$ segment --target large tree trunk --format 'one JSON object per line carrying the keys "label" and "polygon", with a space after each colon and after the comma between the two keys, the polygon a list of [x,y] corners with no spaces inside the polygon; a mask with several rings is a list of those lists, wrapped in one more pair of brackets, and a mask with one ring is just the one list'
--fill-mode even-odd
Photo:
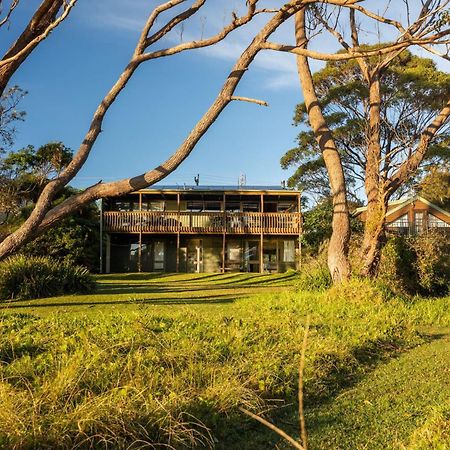
{"label": "large tree trunk", "polygon": [[[329,178],[333,201],[332,233],[328,249],[328,265],[334,284],[347,280],[350,275],[350,265],[348,257],[350,234],[350,227],[349,212],[347,203],[346,186],[342,162],[331,132],[321,110],[314,86],[312,76],[307,57],[303,56],[297,56],[297,62],[298,72],[302,87],[304,99],[308,114],[309,122],[322,152]],[[305,49],[307,41],[305,27],[305,8],[296,13],[295,19],[296,45]]]}
{"label": "large tree trunk", "polygon": [[387,200],[383,199],[378,200],[380,201],[369,203],[367,208],[362,249],[362,264],[360,272],[361,276],[377,277],[382,248],[385,241],[385,218],[387,210]]}
{"label": "large tree trunk", "polygon": [[381,255],[381,251],[384,240],[384,227],[387,204],[386,185],[380,173],[381,155],[380,135],[381,131],[381,97],[379,71],[374,71],[371,73],[367,71],[366,76],[369,86],[369,118],[368,145],[366,158],[365,177],[365,189],[368,203],[364,231],[364,238],[361,253],[362,266],[360,271],[361,275],[375,277],[378,272],[378,267]]}

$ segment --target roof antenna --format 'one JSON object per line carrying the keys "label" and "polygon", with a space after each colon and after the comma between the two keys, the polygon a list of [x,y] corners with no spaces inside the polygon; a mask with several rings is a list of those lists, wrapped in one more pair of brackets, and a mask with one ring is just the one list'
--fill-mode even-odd
{"label": "roof antenna", "polygon": [[246,186],[246,175],[242,173],[239,177],[238,182],[238,186],[241,187]]}
{"label": "roof antenna", "polygon": [[286,189],[286,180],[282,180],[281,183],[281,187],[284,189]]}
{"label": "roof antenna", "polygon": [[196,175],[198,176],[194,176],[194,181],[196,186],[199,186],[199,180],[200,182],[199,174]]}

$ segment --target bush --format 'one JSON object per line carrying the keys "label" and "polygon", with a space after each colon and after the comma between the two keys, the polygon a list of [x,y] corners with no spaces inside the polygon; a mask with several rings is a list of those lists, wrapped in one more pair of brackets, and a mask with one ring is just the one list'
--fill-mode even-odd
{"label": "bush", "polygon": [[406,237],[398,236],[390,238],[383,248],[380,269],[380,280],[385,283],[398,293],[429,295],[445,295],[449,292],[450,276],[450,243],[447,236],[437,232],[431,232],[414,237]]}
{"label": "bush", "polygon": [[445,295],[449,292],[450,278],[450,242],[448,237],[438,232],[431,232],[424,236],[420,236],[413,239],[411,243],[415,253],[416,259],[415,263],[420,293],[428,295]]}
{"label": "bush", "polygon": [[317,262],[313,263],[309,263],[303,267],[298,280],[297,286],[299,290],[310,291],[316,291],[320,292],[325,290],[332,286],[332,281],[330,273],[328,268],[326,264],[322,262]]}
{"label": "bush", "polygon": [[92,276],[85,267],[73,265],[67,262],[62,262],[46,257],[29,257],[22,255],[19,255],[9,258],[0,264],[0,300],[15,299],[28,299],[48,297],[67,294],[73,294],[77,293],[82,294],[92,292],[95,288],[95,282]]}

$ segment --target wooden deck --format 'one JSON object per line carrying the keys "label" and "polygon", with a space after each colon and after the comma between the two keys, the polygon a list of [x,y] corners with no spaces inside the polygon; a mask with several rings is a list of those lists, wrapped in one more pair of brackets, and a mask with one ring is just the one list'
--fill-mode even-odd
{"label": "wooden deck", "polygon": [[132,212],[103,212],[104,229],[108,232],[127,233],[161,233],[208,234],[253,234],[292,235],[301,233],[301,213],[262,213],[240,212],[233,213],[217,212],[203,212],[199,213],[170,211],[158,212],[130,211]]}

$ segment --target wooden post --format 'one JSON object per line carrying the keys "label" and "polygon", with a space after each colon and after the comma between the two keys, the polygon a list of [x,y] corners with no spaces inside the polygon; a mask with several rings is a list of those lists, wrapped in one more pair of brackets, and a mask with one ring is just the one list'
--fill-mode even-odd
{"label": "wooden post", "polygon": [[279,240],[277,237],[276,242],[276,250],[277,268],[277,273],[280,273],[280,260],[279,255],[280,257],[279,246]]}
{"label": "wooden post", "polygon": [[106,254],[105,269],[105,273],[110,273],[110,269],[111,253],[111,240],[110,235],[108,232],[106,235]]}
{"label": "wooden post", "polygon": [[180,194],[178,191],[177,196],[177,237],[176,258],[176,272],[179,273],[180,267],[180,225],[181,227],[180,220]]}
{"label": "wooden post", "polygon": [[103,272],[103,199],[102,197],[99,201],[99,215],[100,213],[99,222],[99,239],[100,243],[99,248],[99,273],[102,274]]}
{"label": "wooden post", "polygon": [[142,256],[142,221],[143,223],[142,216],[142,193],[139,193],[139,234],[138,255],[138,272],[142,272],[142,266],[141,262]]}
{"label": "wooden post", "polygon": [[226,227],[227,223],[226,210],[226,194],[224,191],[223,196],[223,221],[222,225],[223,229],[222,252],[222,265],[221,269],[222,273],[225,273],[225,269],[226,251]]}
{"label": "wooden post", "polygon": [[299,217],[298,230],[298,259],[297,270],[300,270],[302,265],[302,246],[301,242],[302,232],[302,225],[301,204],[301,193],[299,193],[298,196],[298,213]]}
{"label": "wooden post", "polygon": [[141,272],[142,270],[141,262],[142,252],[142,227],[140,227],[139,237],[138,250],[138,272]]}
{"label": "wooden post", "polygon": [[264,195],[265,194],[261,193],[260,198],[261,204],[261,208],[260,208],[262,215],[261,213],[260,220],[260,273],[264,273],[263,250],[263,246],[264,234],[263,229],[264,231],[264,219],[263,215],[264,211]]}

